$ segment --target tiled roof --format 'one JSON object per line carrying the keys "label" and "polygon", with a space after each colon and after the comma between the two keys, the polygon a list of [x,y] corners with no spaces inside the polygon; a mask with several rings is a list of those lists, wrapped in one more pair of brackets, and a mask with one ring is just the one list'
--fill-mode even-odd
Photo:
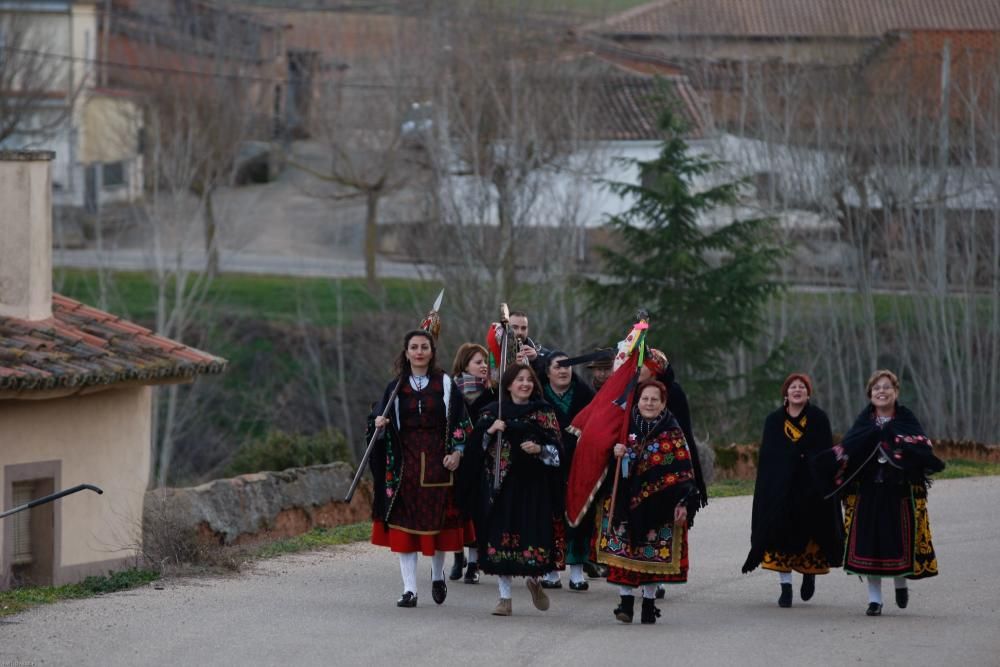
{"label": "tiled roof", "polygon": [[185,381],[201,374],[218,374],[225,370],[228,361],[157,335],[145,328],[55,293],[52,302],[53,317],[39,322],[0,316],[0,391],[37,391],[66,388],[75,389],[126,382],[151,383]]}
{"label": "tiled roof", "polygon": [[587,28],[601,34],[634,35],[738,36],[751,37],[876,37],[893,30],[933,29],[938,30],[1000,30],[1000,3],[996,0],[660,0],[629,10]]}
{"label": "tiled roof", "polygon": [[635,65],[619,54],[616,60],[588,53],[568,65],[567,76],[578,77],[589,90],[590,102],[593,106],[588,122],[590,126],[588,133],[593,139],[607,141],[659,140],[663,138],[657,124],[665,102],[669,100],[686,123],[689,136],[701,136],[706,128],[698,99],[686,78],[672,73],[653,74],[635,70]]}
{"label": "tiled roof", "polygon": [[622,74],[610,76],[603,81],[597,102],[599,111],[596,132],[601,140],[654,140],[663,139],[658,127],[659,117],[663,109],[662,97],[672,98],[676,108],[686,122],[689,136],[701,136],[705,130],[695,95],[684,78],[658,80],[651,76]]}

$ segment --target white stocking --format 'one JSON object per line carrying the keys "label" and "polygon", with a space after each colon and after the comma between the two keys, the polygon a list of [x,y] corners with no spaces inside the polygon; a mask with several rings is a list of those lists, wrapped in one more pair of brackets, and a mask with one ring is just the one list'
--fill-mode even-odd
{"label": "white stocking", "polygon": [[907,589],[907,580],[903,577],[894,577],[894,583],[895,589]]}
{"label": "white stocking", "polygon": [[792,572],[779,572],[779,580],[781,584],[793,584],[793,577]]}
{"label": "white stocking", "polygon": [[658,584],[642,584],[642,595],[644,599],[655,599],[656,592],[658,588]]}
{"label": "white stocking", "polygon": [[632,587],[621,585],[619,587],[619,595],[624,596],[634,596],[637,589]]}
{"label": "white stocking", "polygon": [[411,553],[399,553],[400,569],[403,581],[404,592],[408,591],[417,594],[417,559],[418,555],[415,551]]}
{"label": "white stocking", "polygon": [[443,573],[446,556],[446,552],[438,550],[437,549],[431,559],[432,581],[440,581],[444,579],[444,575]]}
{"label": "white stocking", "polygon": [[555,583],[560,581],[560,576],[558,570],[554,570],[545,574],[544,577],[546,581]]}
{"label": "white stocking", "polygon": [[512,578],[508,575],[498,575],[499,598],[503,599],[511,599]]}
{"label": "white stocking", "polygon": [[867,579],[869,602],[872,603],[882,604],[882,581],[880,577],[875,577],[869,576]]}
{"label": "white stocking", "polygon": [[478,557],[478,549],[475,547],[468,547],[468,563],[472,564],[473,563],[477,563]]}
{"label": "white stocking", "polygon": [[570,581],[574,583],[581,583],[585,581],[585,578],[582,564],[574,564],[570,566]]}

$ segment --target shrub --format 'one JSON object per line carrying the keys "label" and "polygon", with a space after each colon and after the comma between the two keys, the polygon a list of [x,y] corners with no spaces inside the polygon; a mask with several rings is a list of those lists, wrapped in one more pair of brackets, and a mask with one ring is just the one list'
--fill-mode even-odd
{"label": "shrub", "polygon": [[349,460],[348,448],[343,434],[338,431],[321,432],[312,435],[290,434],[275,430],[262,439],[245,445],[238,450],[225,473],[230,476],[261,471],[279,471],[291,468],[330,463],[337,461]]}

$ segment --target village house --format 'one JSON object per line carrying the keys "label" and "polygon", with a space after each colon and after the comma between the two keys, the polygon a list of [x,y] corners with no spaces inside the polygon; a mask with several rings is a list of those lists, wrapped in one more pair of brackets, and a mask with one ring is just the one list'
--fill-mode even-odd
{"label": "village house", "polygon": [[158,385],[191,382],[200,375],[222,373],[227,361],[154,334],[146,328],[52,292],[52,152],[0,151],[0,300],[0,508],[7,510],[51,493],[83,483],[97,485],[104,495],[81,493],[0,519],[0,589],[21,584],[64,584],[134,563],[141,543],[143,500],[150,479],[153,388]]}
{"label": "village house", "polygon": [[144,123],[139,100],[99,80],[97,63],[99,33],[96,1],[69,0],[42,2],[17,1],[0,3],[0,48],[5,49],[0,60],[0,95],[8,100],[0,105],[0,127],[7,123],[8,136],[0,135],[0,148],[53,150],[57,154],[52,164],[53,202],[59,212],[75,216],[96,213],[100,207],[137,200],[142,194],[144,180],[141,158],[141,137]]}

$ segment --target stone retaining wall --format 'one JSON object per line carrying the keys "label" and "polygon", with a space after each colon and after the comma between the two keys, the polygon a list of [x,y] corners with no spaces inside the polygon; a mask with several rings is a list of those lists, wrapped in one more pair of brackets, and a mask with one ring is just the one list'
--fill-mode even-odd
{"label": "stone retaining wall", "polygon": [[[716,449],[715,472],[715,480],[747,479],[752,480],[756,478],[758,445],[754,444],[734,445]],[[1000,463],[1000,445],[990,445],[971,441],[933,440],[935,454],[946,462],[951,459],[960,459],[986,463]]]}
{"label": "stone retaining wall", "polygon": [[193,530],[204,541],[227,545],[243,544],[298,535],[317,527],[331,527],[369,520],[371,512],[371,487],[368,481],[362,482],[350,504],[342,502],[353,476],[354,469],[344,461],[330,464],[288,469],[280,472],[263,472],[216,480],[195,487],[158,489],[147,492],[144,509],[144,531],[154,530],[167,519],[171,525]]}

